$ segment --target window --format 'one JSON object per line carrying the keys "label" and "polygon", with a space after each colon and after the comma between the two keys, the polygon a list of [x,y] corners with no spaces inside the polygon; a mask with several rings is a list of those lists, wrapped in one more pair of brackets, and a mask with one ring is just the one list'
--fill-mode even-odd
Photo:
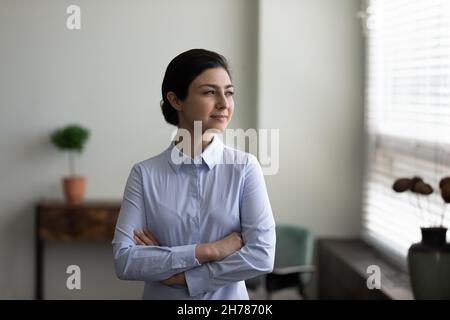
{"label": "window", "polygon": [[[450,211],[442,222],[442,216],[447,207],[440,195],[439,182],[442,177],[450,175],[450,0],[368,0],[366,20],[366,108],[367,156],[363,205],[363,235],[366,240],[386,251],[404,265],[408,248],[413,243],[421,240],[420,226],[450,225]],[[420,176],[435,189],[431,196],[418,196],[410,192],[404,193],[395,193],[392,189],[392,185],[396,178]]]}

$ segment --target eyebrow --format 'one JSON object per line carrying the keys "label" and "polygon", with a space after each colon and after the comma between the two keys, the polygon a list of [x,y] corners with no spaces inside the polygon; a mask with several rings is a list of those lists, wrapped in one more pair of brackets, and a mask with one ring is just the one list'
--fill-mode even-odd
{"label": "eyebrow", "polygon": [[[203,84],[197,87],[199,88],[205,86],[216,88],[220,88],[221,87],[213,84]],[[230,84],[224,87],[226,88],[224,89],[233,88],[235,87],[231,84]]]}

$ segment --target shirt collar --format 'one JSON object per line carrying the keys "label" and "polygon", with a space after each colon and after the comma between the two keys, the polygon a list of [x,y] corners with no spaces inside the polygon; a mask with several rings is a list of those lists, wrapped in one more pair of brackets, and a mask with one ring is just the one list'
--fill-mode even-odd
{"label": "shirt collar", "polygon": [[177,173],[179,169],[183,164],[206,163],[206,164],[210,171],[213,167],[221,161],[224,147],[223,143],[216,134],[214,135],[211,143],[205,148],[201,154],[197,156],[193,159],[189,156],[185,154],[175,146],[175,142],[172,141],[166,152],[167,158],[169,163],[173,170]]}

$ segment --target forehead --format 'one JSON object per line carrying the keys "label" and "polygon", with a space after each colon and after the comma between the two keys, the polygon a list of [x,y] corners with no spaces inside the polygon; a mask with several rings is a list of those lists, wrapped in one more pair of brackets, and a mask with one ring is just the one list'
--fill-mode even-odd
{"label": "forehead", "polygon": [[207,69],[204,71],[194,79],[192,83],[196,85],[196,86],[204,84],[214,84],[222,86],[225,86],[231,84],[231,81],[229,76],[226,70],[222,68],[218,67],[219,68],[213,68]]}

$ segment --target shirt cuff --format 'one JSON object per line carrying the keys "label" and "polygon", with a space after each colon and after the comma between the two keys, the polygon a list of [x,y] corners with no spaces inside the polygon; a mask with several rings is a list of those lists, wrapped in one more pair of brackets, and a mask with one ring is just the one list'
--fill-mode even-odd
{"label": "shirt cuff", "polygon": [[193,267],[200,266],[200,264],[195,255],[195,251],[196,243],[191,245],[187,245],[183,246],[172,247],[172,269],[187,268]]}
{"label": "shirt cuff", "polygon": [[191,297],[196,296],[203,293],[207,291],[210,283],[210,275],[209,264],[204,264],[202,266],[185,271],[185,276],[186,284],[188,288],[189,294]]}

